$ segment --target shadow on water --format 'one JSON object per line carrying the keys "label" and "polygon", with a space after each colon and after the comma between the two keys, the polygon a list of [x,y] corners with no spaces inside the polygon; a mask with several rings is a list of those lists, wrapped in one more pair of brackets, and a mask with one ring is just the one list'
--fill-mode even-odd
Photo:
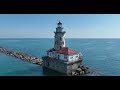
{"label": "shadow on water", "polygon": [[66,76],[66,75],[55,71],[47,68],[43,67],[43,72],[44,76]]}
{"label": "shadow on water", "polygon": [[19,70],[11,72],[9,72],[3,75],[6,76],[42,76],[43,75],[42,70],[42,68],[35,67],[34,69],[33,67],[28,69],[23,70]]}
{"label": "shadow on water", "polygon": [[20,70],[9,72],[3,75],[4,76],[67,76],[63,74],[50,69],[48,69],[44,67],[43,69],[43,67],[39,68],[37,67],[33,68],[34,67],[24,70]]}

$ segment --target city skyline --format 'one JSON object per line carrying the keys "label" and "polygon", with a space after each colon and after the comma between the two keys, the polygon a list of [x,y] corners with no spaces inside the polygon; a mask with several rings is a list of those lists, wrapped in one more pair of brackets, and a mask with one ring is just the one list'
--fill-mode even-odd
{"label": "city skyline", "polygon": [[57,26],[57,24],[59,21],[60,20],[62,22],[64,29],[62,30],[66,31],[66,38],[120,38],[120,15],[118,14],[0,14],[0,38],[54,38],[54,32]]}

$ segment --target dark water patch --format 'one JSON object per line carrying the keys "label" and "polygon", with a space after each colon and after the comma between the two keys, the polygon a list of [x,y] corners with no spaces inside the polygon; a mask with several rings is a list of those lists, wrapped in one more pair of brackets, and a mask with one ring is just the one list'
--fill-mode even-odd
{"label": "dark water patch", "polygon": [[24,70],[17,70],[12,72],[12,71],[5,74],[4,76],[41,76],[43,73],[42,68],[38,66],[39,67],[34,67]]}
{"label": "dark water patch", "polygon": [[44,76],[66,76],[66,75],[55,71],[47,68],[43,67],[43,72]]}

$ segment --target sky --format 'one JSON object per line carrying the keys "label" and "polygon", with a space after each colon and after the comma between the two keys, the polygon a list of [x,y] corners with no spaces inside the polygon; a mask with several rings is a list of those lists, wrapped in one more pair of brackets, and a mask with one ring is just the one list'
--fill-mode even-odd
{"label": "sky", "polygon": [[52,33],[56,30],[57,24],[59,21],[60,20],[62,22],[64,29],[62,30],[66,31],[65,37],[68,38],[120,38],[120,14],[0,14],[0,38],[54,38],[54,33]]}

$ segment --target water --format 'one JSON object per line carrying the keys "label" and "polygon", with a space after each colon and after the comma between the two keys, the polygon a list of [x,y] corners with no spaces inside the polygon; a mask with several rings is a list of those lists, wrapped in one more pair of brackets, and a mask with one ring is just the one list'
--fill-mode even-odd
{"label": "water", "polygon": [[[120,76],[120,39],[66,39],[66,46],[67,46],[79,52],[82,52],[83,56],[83,63],[88,66],[94,71],[98,73],[103,76]],[[0,76],[36,76],[59,75],[61,75],[53,71],[47,70],[48,73],[44,72],[42,67],[31,63],[20,60],[13,57],[8,56],[3,54],[0,54]],[[53,47],[54,39],[45,38],[39,39],[34,39],[30,38],[32,39],[0,39],[0,46],[3,47],[18,51],[27,53],[35,56],[40,57],[46,54],[46,50],[47,50]]]}

